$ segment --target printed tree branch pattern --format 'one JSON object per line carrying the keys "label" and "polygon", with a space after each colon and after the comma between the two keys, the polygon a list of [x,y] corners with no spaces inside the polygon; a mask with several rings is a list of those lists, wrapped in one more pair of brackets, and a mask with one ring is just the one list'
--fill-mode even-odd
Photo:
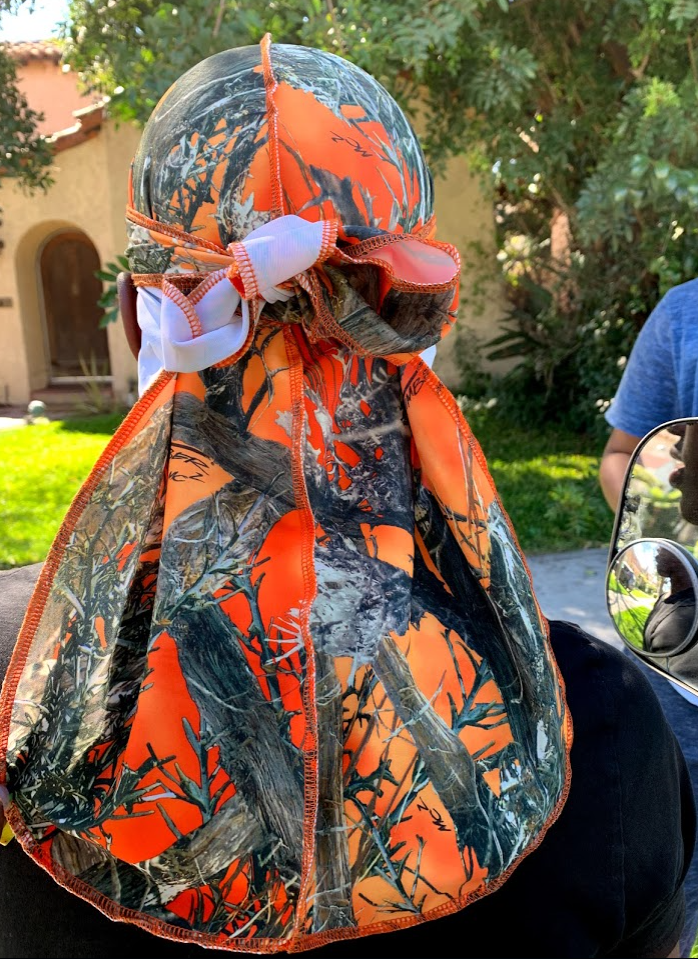
{"label": "printed tree branch pattern", "polygon": [[[129,414],[71,507],[37,585],[3,690],[0,718],[0,777],[12,794],[7,816],[24,849],[61,883],[111,916],[171,938],[247,952],[302,951],[332,940],[392,930],[454,911],[498,887],[559,814],[569,786],[570,716],[528,572],[478,446],[452,397],[418,355],[454,321],[455,285],[424,284],[433,234],[431,180],[418,143],[396,104],[369,76],[336,56],[265,41],[261,47],[228,51],[203,62],[174,85],[153,114],[134,162],[129,223],[131,268],[153,286],[163,274],[178,277],[183,298],[223,259],[228,246],[271,218],[290,212],[310,220],[339,219],[338,250],[284,301],[254,307],[252,332],[240,356],[194,373],[162,372]],[[412,267],[391,273],[374,253],[389,247],[413,250]]]}

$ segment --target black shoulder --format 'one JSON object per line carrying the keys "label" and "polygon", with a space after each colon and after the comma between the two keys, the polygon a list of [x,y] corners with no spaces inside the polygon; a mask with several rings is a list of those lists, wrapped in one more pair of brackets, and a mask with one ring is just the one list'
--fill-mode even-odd
{"label": "black shoulder", "polygon": [[11,655],[32,593],[43,564],[33,564],[28,566],[0,572],[0,683],[4,678]]}
{"label": "black shoulder", "polygon": [[586,790],[604,792],[604,813],[617,838],[618,852],[613,865],[619,886],[618,911],[607,931],[617,926],[606,945],[608,955],[661,955],[677,942],[683,921],[683,881],[692,855],[696,828],[692,787],[684,757],[652,686],[632,657],[589,635],[572,623],[550,622],[551,644],[566,684],[573,725],[572,775],[574,784],[575,768],[596,771],[597,786],[590,779]]}

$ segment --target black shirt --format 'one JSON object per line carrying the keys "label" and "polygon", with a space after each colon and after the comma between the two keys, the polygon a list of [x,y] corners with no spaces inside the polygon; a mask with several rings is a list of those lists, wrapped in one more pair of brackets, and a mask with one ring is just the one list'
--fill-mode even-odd
{"label": "black shirt", "polygon": [[678,655],[656,658],[658,654],[668,654],[680,647],[694,629],[696,617],[695,593],[692,587],[659,598],[646,621],[643,633],[643,642],[645,650],[654,654],[651,661],[669,673],[694,684],[698,685],[698,640],[694,641],[691,647]]}

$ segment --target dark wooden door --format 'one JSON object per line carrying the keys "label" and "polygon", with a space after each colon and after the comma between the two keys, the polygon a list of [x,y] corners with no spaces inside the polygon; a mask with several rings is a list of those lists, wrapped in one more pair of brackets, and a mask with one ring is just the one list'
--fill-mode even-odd
{"label": "dark wooden door", "polygon": [[98,303],[102,290],[102,283],[93,275],[100,267],[99,257],[93,244],[86,235],[78,232],[62,232],[48,241],[41,254],[40,264],[51,366],[51,377],[84,375],[81,357],[87,369],[103,376],[110,372],[108,346],[106,330],[98,326],[103,312]]}

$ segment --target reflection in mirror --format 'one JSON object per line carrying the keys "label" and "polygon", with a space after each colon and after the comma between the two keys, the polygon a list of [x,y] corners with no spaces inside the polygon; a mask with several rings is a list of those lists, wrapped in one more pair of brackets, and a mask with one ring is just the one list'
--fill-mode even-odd
{"label": "reflection in mirror", "polygon": [[668,477],[670,483],[673,488],[679,491],[680,497],[678,501],[679,510],[684,521],[694,525],[698,524],[698,422],[685,422],[669,427],[669,432],[676,436],[676,441],[670,452],[676,462],[676,467]]}
{"label": "reflection in mirror", "polygon": [[691,554],[684,548],[664,539],[641,539],[622,549],[615,558],[609,571],[607,585],[607,599],[609,611],[618,632],[630,649],[667,675],[681,680],[698,692],[698,611],[696,600],[698,593],[697,565]]}
{"label": "reflection in mirror", "polygon": [[684,546],[698,556],[698,420],[692,419],[669,423],[648,435],[638,447],[633,457],[621,501],[611,555],[630,543],[642,538],[663,537]]}

